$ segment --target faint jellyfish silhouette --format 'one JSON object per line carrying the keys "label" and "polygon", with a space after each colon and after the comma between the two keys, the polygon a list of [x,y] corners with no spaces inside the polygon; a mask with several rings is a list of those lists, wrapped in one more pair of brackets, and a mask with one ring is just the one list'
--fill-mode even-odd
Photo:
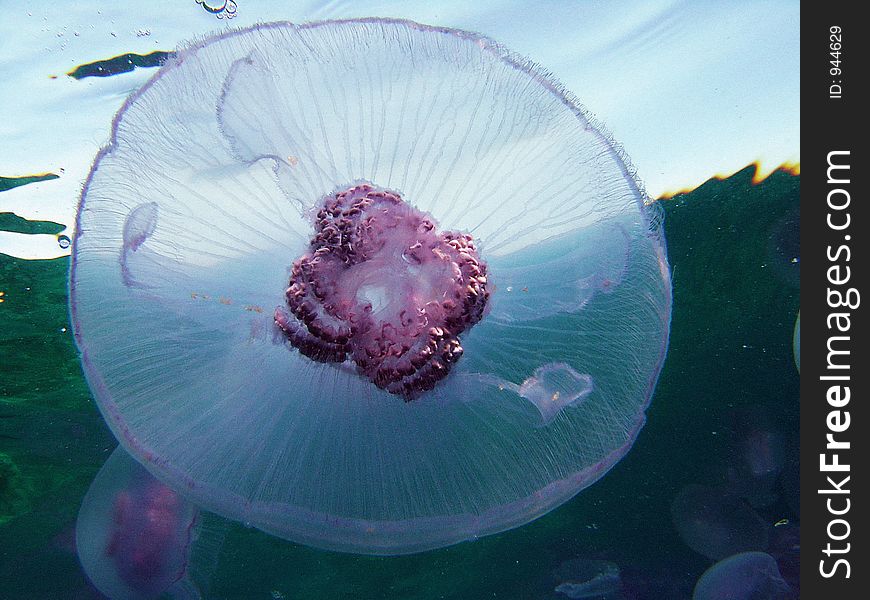
{"label": "faint jellyfish silhouette", "polygon": [[786,437],[779,431],[774,409],[762,405],[736,411],[733,417],[732,457],[727,470],[728,486],[729,491],[744,499],[756,508],[770,505],[777,500],[779,493],[778,478],[784,467],[786,456]]}
{"label": "faint jellyfish silhouette", "polygon": [[[178,599],[201,598],[200,594],[190,575],[201,565],[193,565],[195,553],[199,554],[195,562],[213,562],[218,544],[206,536],[200,542],[201,516],[197,508],[174,491],[161,484],[119,446],[104,464],[84,497],[76,525],[75,542],[80,563],[91,582],[104,594],[113,600],[140,600],[153,599],[165,594]],[[203,564],[203,572],[211,568],[211,564]]]}
{"label": "faint jellyfish silhouette", "polygon": [[797,368],[798,372],[800,372],[800,311],[798,311],[794,328],[793,339],[793,351],[794,361]]}
{"label": "faint jellyfish silhouette", "polygon": [[572,559],[562,563],[553,575],[561,582],[554,588],[556,593],[573,600],[579,599],[600,600],[615,600],[622,597],[620,571],[616,564],[607,560],[585,559]]}
{"label": "faint jellyfish silhouette", "polygon": [[216,36],[179,51],[152,80],[128,100],[114,121],[111,143],[97,156],[79,205],[71,271],[71,313],[86,375],[105,419],[124,447],[150,470],[204,508],[294,541],[336,550],[381,554],[407,553],[443,546],[522,525],[561,504],[605,474],[630,449],[640,429],[666,352],[672,291],[659,210],[647,197],[622,152],[571,96],[543,70],[480,35],[404,21],[365,19],[302,25],[268,24]]}
{"label": "faint jellyfish silhouette", "polygon": [[790,588],[781,575],[774,558],[764,552],[745,552],[728,557],[715,564],[706,571],[697,582],[693,595],[693,600],[786,600],[794,597]]}
{"label": "faint jellyfish silhouette", "polygon": [[775,477],[782,469],[784,461],[784,439],[781,433],[763,428],[755,428],[748,433],[742,444],[742,457],[751,475],[757,479],[771,477]]}
{"label": "faint jellyfish silhouette", "polygon": [[709,558],[717,560],[735,553],[753,550],[765,550],[768,545],[770,527],[745,501],[729,491],[721,488],[694,484],[690,484],[683,488],[673,501],[671,508],[672,520],[682,540],[693,550]]}
{"label": "faint jellyfish silhouette", "polygon": [[776,561],[780,573],[785,581],[792,588],[795,597],[799,597],[800,585],[800,525],[795,523],[782,521],[774,527],[768,552]]}

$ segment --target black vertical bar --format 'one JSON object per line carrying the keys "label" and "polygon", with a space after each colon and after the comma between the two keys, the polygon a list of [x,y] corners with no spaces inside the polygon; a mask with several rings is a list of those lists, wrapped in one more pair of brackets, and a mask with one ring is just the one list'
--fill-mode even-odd
{"label": "black vertical bar", "polygon": [[870,451],[870,410],[870,359],[866,351],[870,346],[864,302],[870,302],[870,290],[863,284],[870,262],[867,247],[870,225],[866,139],[869,127],[865,112],[868,106],[867,83],[868,52],[866,21],[859,14],[860,3],[836,2],[804,2],[801,13],[801,138],[801,439],[801,597],[843,600],[870,598],[870,534],[867,529],[870,471],[866,468]]}

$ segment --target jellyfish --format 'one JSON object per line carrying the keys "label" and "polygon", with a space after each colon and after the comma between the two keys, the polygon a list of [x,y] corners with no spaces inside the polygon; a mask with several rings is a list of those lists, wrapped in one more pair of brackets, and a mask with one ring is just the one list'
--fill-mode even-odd
{"label": "jellyfish", "polygon": [[707,570],[697,582],[692,598],[696,600],[785,600],[793,597],[789,585],[783,580],[774,558],[764,552],[747,552],[731,556],[715,564]]}
{"label": "jellyfish", "polygon": [[87,492],[81,506],[75,529],[75,546],[81,564],[90,581],[110,599],[143,600],[156,598],[166,594],[173,598],[184,599],[201,598],[200,592],[191,575],[207,573],[219,544],[219,538],[207,534],[201,538],[201,516],[199,510],[175,491],[167,487],[154,478],[119,446],[103,466]]}
{"label": "jellyfish", "polygon": [[554,591],[561,597],[566,597],[570,599],[616,599],[622,597],[620,571],[616,564],[607,560],[587,559],[572,559],[562,563],[554,574],[560,581]]}
{"label": "jellyfish", "polygon": [[780,574],[785,581],[795,592],[795,596],[799,598],[800,580],[800,527],[798,522],[781,522],[774,529],[768,553],[776,560]]}
{"label": "jellyfish", "polygon": [[733,440],[731,441],[733,457],[727,470],[728,486],[729,491],[746,500],[752,506],[757,508],[771,505],[779,496],[778,481],[786,461],[786,440],[779,427],[772,412],[767,407],[756,406],[740,410],[733,416],[734,424]]}
{"label": "jellyfish", "polygon": [[642,426],[667,348],[672,290],[659,209],[650,202],[623,152],[568,92],[543,69],[481,35],[404,21],[371,18],[306,24],[274,23],[223,33],[183,49],[125,103],[113,122],[111,142],[97,155],[80,199],[72,252],[70,309],[84,371],[99,408],[120,443],[156,476],[203,508],[290,540],[326,549],[369,554],[402,554],[440,547],[521,526],[563,503],[604,475],[628,452]]}
{"label": "jellyfish", "polygon": [[794,328],[793,337],[793,355],[795,364],[797,368],[798,372],[800,372],[800,312],[798,312]]}
{"label": "jellyfish", "polygon": [[781,433],[760,428],[751,431],[743,441],[743,452],[742,457],[749,471],[754,477],[759,478],[777,474],[781,471],[784,461],[784,440]]}
{"label": "jellyfish", "polygon": [[743,499],[723,489],[695,484],[690,484],[682,489],[672,503],[671,512],[673,522],[682,540],[693,550],[711,559],[718,560],[735,553],[756,550],[766,550],[769,542],[769,526]]}

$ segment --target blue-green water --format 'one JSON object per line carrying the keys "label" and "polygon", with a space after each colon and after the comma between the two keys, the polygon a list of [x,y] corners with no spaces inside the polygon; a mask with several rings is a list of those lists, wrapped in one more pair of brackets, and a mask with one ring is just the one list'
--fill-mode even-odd
{"label": "blue-green water", "polygon": [[[757,511],[771,527],[772,537],[800,523],[796,505],[788,502],[797,461],[799,390],[791,343],[799,296],[798,227],[799,177],[779,170],[759,185],[751,185],[752,167],[723,181],[713,180],[692,192],[665,201],[665,227],[674,286],[673,321],[669,353],[644,428],[631,452],[603,479],[560,508],[529,525],[475,542],[410,556],[386,558],[331,553],[289,543],[234,524],[229,526],[207,594],[212,598],[391,599],[566,598],[553,592],[560,579],[553,572],[565,561],[576,558],[605,559],[618,564],[622,574],[622,599],[688,599],[697,579],[713,562],[685,546],[671,522],[670,503],[686,483],[721,484],[735,462],[741,424],[749,413],[785,438],[786,464],[773,501]],[[83,379],[68,322],[66,285],[68,260],[24,261],[0,255],[0,498],[0,598],[100,598],[80,570],[73,549],[73,527],[81,498],[115,443],[101,419]],[[785,576],[791,561],[779,561]]]}

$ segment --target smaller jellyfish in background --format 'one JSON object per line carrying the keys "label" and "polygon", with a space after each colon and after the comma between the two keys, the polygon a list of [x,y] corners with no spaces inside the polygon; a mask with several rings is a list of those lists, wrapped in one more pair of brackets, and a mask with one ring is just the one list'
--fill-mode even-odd
{"label": "smaller jellyfish in background", "polygon": [[793,339],[793,353],[795,364],[797,368],[798,372],[800,372],[800,312],[798,312],[794,328]]}
{"label": "smaller jellyfish in background", "polygon": [[715,564],[706,571],[698,581],[692,596],[693,600],[786,600],[795,597],[791,589],[783,579],[773,557],[763,552],[747,552],[731,556]]}
{"label": "smaller jellyfish in background", "polygon": [[769,542],[769,526],[745,501],[727,490],[718,487],[690,484],[683,488],[673,501],[671,508],[672,520],[682,540],[693,550],[711,559],[718,560],[735,553],[757,550],[766,550]]}
{"label": "smaller jellyfish in background", "polygon": [[799,597],[800,585],[800,525],[783,519],[774,527],[768,552],[776,561],[780,573],[785,581],[795,593],[795,597]]}
{"label": "smaller jellyfish in background", "polygon": [[780,494],[778,481],[786,462],[786,437],[782,432],[778,423],[776,408],[759,406],[737,410],[732,416],[731,456],[727,470],[727,486],[729,491],[746,500],[754,509],[774,505]]}
{"label": "smaller jellyfish in background", "polygon": [[784,453],[782,436],[779,432],[761,428],[754,428],[743,441],[742,448],[743,452],[742,456],[751,474],[757,478],[765,477],[778,474],[782,470]]}
{"label": "smaller jellyfish in background", "polygon": [[157,598],[165,594],[174,599],[200,598],[201,594],[193,581],[192,573],[198,570],[201,562],[212,563],[218,547],[213,536],[202,536],[201,515],[198,509],[173,490],[163,485],[119,447],[106,462],[92,483],[82,503],[76,525],[76,547],[80,562],[89,579],[104,594],[113,600],[143,600]]}
{"label": "smaller jellyfish in background", "polygon": [[554,571],[553,575],[559,583],[554,590],[559,598],[598,600],[617,600],[622,598],[620,570],[616,564],[610,561],[604,560],[578,558],[565,561]]}

